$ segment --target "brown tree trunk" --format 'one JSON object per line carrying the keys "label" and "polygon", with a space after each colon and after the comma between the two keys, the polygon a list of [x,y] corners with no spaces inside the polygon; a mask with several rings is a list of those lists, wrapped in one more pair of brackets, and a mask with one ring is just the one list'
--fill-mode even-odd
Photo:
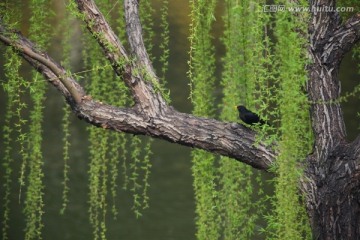
{"label": "brown tree trunk", "polygon": [[[360,239],[360,199],[359,180],[360,175],[359,162],[360,136],[352,143],[346,143],[346,134],[342,111],[339,103],[340,85],[338,78],[338,71],[344,55],[359,40],[360,18],[359,14],[355,15],[342,25],[337,12],[314,11],[311,16],[309,30],[310,41],[309,52],[312,61],[309,67],[309,80],[307,88],[310,102],[312,102],[311,111],[312,124],[315,138],[314,151],[307,159],[307,166],[301,188],[306,196],[306,203],[315,239]],[[319,9],[323,6],[335,7],[335,1],[330,0],[312,0],[309,5]]]}
{"label": "brown tree trunk", "polygon": [[336,240],[341,239],[360,239],[360,191],[359,184],[360,170],[358,166],[359,159],[358,155],[360,149],[357,142],[357,147],[349,144],[344,144],[340,145],[330,152],[326,160],[326,164],[319,164],[314,154],[308,158],[308,166],[303,183],[303,188],[307,197],[306,200],[307,208],[311,223],[314,239],[324,239],[328,240],[332,239]]}

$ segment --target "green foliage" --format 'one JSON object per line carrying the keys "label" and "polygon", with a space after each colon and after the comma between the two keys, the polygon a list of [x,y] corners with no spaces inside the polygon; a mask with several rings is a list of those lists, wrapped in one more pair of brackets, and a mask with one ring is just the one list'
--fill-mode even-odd
{"label": "green foliage", "polygon": [[338,0],[336,3],[341,17],[345,19],[346,19],[353,15],[354,14],[358,13],[360,10],[360,5],[359,1],[355,0]]}
{"label": "green foliage", "polygon": [[140,5],[139,3],[139,10],[142,29],[144,43],[147,50],[147,52],[151,60],[155,60],[152,56],[152,51],[154,46],[153,42],[154,38],[154,30],[153,32],[154,25],[152,13],[153,15],[154,11],[150,0],[142,0]]}
{"label": "green foliage", "polygon": [[65,214],[64,213],[68,205],[69,200],[68,199],[68,193],[70,189],[69,187],[69,183],[70,179],[69,178],[68,173],[70,169],[69,163],[70,157],[70,152],[69,154],[70,148],[70,136],[71,136],[69,128],[70,126],[70,112],[67,106],[64,106],[63,109],[64,113],[62,122],[63,132],[64,133],[63,140],[64,143],[63,148],[63,159],[64,163],[63,176],[63,191],[62,196],[63,200],[62,207],[60,211],[61,214]]}
{"label": "green foliage", "polygon": [[118,36],[123,45],[125,45],[126,41],[126,29],[125,18],[124,5],[123,0],[119,1],[117,1],[118,5],[118,7],[117,11],[119,16],[116,19],[116,29],[118,33]]}
{"label": "green foliage", "polygon": [[142,190],[142,205],[143,209],[149,208],[149,201],[148,190],[150,186],[149,181],[149,176],[150,178],[152,164],[150,160],[152,160],[150,158],[152,154],[151,148],[152,144],[152,141],[150,137],[145,143],[145,146],[143,150],[144,151],[144,155],[141,166],[140,166],[143,172],[143,176],[142,185],[143,189]]}
{"label": "green foliage", "polygon": [[[151,152],[151,143],[153,142],[148,139],[144,139],[137,136],[133,136],[130,141],[130,160],[128,164],[124,159],[122,167],[124,176],[124,182],[123,189],[128,190],[132,193],[133,201],[132,205],[132,209],[134,213],[137,218],[141,217],[143,210],[149,207],[148,187],[150,186],[148,180],[149,180],[151,164],[150,160]],[[122,154],[126,159],[126,154]]]}
{"label": "green foliage", "polygon": [[216,190],[216,174],[217,172],[215,166],[215,156],[209,153],[202,150],[193,150],[192,155],[192,164],[193,162],[192,171],[194,180],[193,184],[195,192],[196,212],[196,223],[197,231],[196,233],[197,239],[218,239],[220,236],[220,217],[218,214],[218,203],[217,201],[218,197],[218,193]]}
{"label": "green foliage", "polygon": [[107,210],[107,204],[106,200],[107,190],[107,186],[106,182],[107,180],[108,160],[106,156],[106,153],[108,149],[108,136],[102,130],[97,128],[92,128],[94,129],[89,129],[90,133],[90,141],[91,145],[90,152],[91,159],[89,171],[90,178],[89,189],[90,187],[89,200],[90,206],[89,210],[90,218],[90,223],[92,224],[93,228],[94,239],[104,239],[106,232],[105,218]]}
{"label": "green foliage", "polygon": [[[8,237],[7,232],[9,227],[10,213],[10,206],[9,208],[11,191],[12,175],[12,164],[14,160],[12,149],[14,127],[18,132],[18,136],[17,141],[23,141],[26,136],[22,131],[21,128],[25,121],[21,118],[21,113],[23,106],[19,97],[21,96],[21,88],[18,84],[23,82],[19,74],[19,70],[21,63],[21,61],[12,48],[7,50],[5,54],[6,63],[4,64],[5,70],[5,76],[8,80],[2,86],[8,97],[8,104],[6,108],[6,112],[4,117],[5,121],[2,131],[2,137],[4,144],[4,156],[2,160],[2,167],[3,171],[2,176],[3,185],[5,190],[3,197],[3,203],[2,207],[3,211],[2,228],[2,239],[6,240]],[[13,121],[17,122],[14,126]]]}
{"label": "green foliage", "polygon": [[[148,179],[150,175],[150,168],[151,140],[146,141],[136,136],[127,139],[124,134],[114,133],[93,127],[89,127],[91,160],[89,173],[90,175],[90,181],[89,185],[90,189],[89,197],[90,201],[90,221],[93,227],[94,239],[106,239],[106,233],[107,229],[105,220],[110,199],[112,203],[111,211],[116,219],[118,211],[116,204],[118,181],[118,175],[120,168],[119,160],[122,160],[123,189],[128,189],[133,196],[133,204],[132,209],[137,217],[141,216],[144,209],[148,207],[148,200],[147,191],[149,186]],[[125,106],[129,104],[129,94],[123,82],[118,79],[111,70],[103,68],[107,63],[103,56],[102,51],[95,40],[88,36],[84,38],[84,44],[85,48],[83,54],[85,61],[85,69],[91,69],[86,78],[91,80],[87,85],[90,95],[94,98],[118,106]],[[116,14],[115,4],[111,4],[107,1],[97,2],[100,9],[103,13],[108,13],[106,17],[111,25],[118,23],[124,27],[124,23],[111,18],[111,14]],[[120,28],[119,35],[123,38],[124,33]],[[95,38],[102,38],[96,35]],[[102,126],[104,129],[108,126]]]}
{"label": "green foliage", "polygon": [[163,0],[163,2],[162,6],[160,10],[161,14],[161,23],[160,25],[163,31],[161,33],[161,38],[160,49],[162,53],[160,57],[161,69],[160,77],[163,84],[165,83],[166,75],[166,73],[168,69],[169,49],[169,25],[167,17],[168,17],[168,0]]}
{"label": "green foliage", "polygon": [[17,83],[16,76],[9,76],[9,74],[18,73],[18,66],[14,64],[8,65],[13,60],[14,54],[9,50],[6,52],[10,52],[10,54],[5,56],[8,62],[5,65],[5,76],[9,79],[7,83],[2,86],[7,94],[9,101],[4,118],[5,119],[4,126],[2,130],[2,139],[4,143],[4,156],[2,162],[2,167],[4,171],[3,176],[3,183],[5,191],[4,192],[2,210],[3,208],[2,231],[2,239],[7,240],[8,238],[7,232],[9,227],[10,214],[10,210],[9,203],[10,205],[11,182],[11,177],[12,171],[11,164],[13,161],[11,154],[12,146],[11,148],[12,136],[11,138],[12,130],[11,121],[13,117],[13,105],[12,107],[13,100],[16,96],[14,87],[12,83]]}
{"label": "green foliage", "polygon": [[[237,113],[232,107],[241,103],[258,112],[267,121],[277,119],[271,126],[266,125],[261,128],[255,127],[261,140],[271,143],[275,140],[279,143],[279,149],[280,155],[277,163],[275,184],[276,192],[275,197],[272,201],[275,210],[273,217],[269,217],[267,234],[269,238],[280,239],[294,239],[311,238],[308,222],[298,189],[298,182],[301,176],[301,171],[298,167],[298,161],[304,158],[311,148],[312,137],[309,124],[308,105],[306,97],[303,91],[306,80],[305,65],[308,61],[305,57],[306,35],[303,41],[299,41],[301,33],[306,32],[306,16],[292,16],[288,13],[277,13],[275,28],[269,30],[271,18],[262,12],[263,2],[256,3],[252,1],[230,1],[226,1],[224,44],[226,48],[226,55],[224,59],[224,70],[222,82],[224,97],[221,117],[225,120],[236,121]],[[221,190],[218,196],[219,200],[218,206],[221,213],[223,225],[223,235],[225,239],[248,239],[253,236],[256,222],[262,213],[259,211],[257,215],[255,210],[263,210],[264,198],[260,191],[255,193],[253,189],[254,179],[259,179],[249,167],[242,166],[226,159],[222,158],[220,162],[220,182]],[[270,31],[274,32],[277,40],[272,44],[269,36]],[[204,100],[196,99],[199,103]]]}
{"label": "green foliage", "polygon": [[[298,190],[299,180],[302,174],[302,169],[299,168],[299,162],[302,161],[311,149],[312,138],[309,121],[309,107],[306,96],[303,90],[307,79],[307,75],[305,66],[308,61],[306,57],[306,42],[307,36],[300,35],[306,32],[308,16],[304,13],[297,13],[300,15],[295,15],[290,12],[285,11],[276,13],[275,27],[274,32],[276,38],[275,57],[277,81],[279,86],[277,101],[277,105],[279,110],[280,126],[279,130],[280,134],[278,145],[279,155],[276,162],[275,197],[273,201],[274,211],[274,218],[268,223],[273,234],[269,235],[271,239],[311,239],[311,235],[308,221],[306,216],[304,207],[301,203],[301,197]],[[303,0],[301,4],[307,4]]]}
{"label": "green foliage", "polygon": [[110,134],[109,149],[109,161],[110,177],[109,175],[110,181],[110,189],[112,200],[112,206],[111,210],[114,217],[114,219],[116,219],[118,212],[116,205],[117,196],[118,178],[118,173],[119,169],[118,162],[119,164],[119,159],[123,159],[120,155],[117,144],[120,143],[125,142],[125,139],[121,139],[123,136],[123,134],[112,133]]}
{"label": "green foliage", "polygon": [[[16,50],[8,48],[5,52],[4,57],[5,60],[4,65],[5,80],[2,84],[4,91],[7,95],[7,104],[4,119],[4,125],[2,129],[2,138],[4,145],[3,153],[4,152],[3,160],[1,158],[2,173],[0,174],[4,189],[4,194],[2,197],[2,203],[1,207],[2,211],[2,239],[9,239],[8,233],[11,211],[10,206],[12,189],[11,189],[13,174],[13,162],[19,157],[26,159],[28,153],[25,147],[25,142],[27,138],[27,133],[22,130],[27,121],[23,116],[23,110],[28,106],[22,99],[25,89],[28,85],[19,73],[22,62],[20,58],[16,55]],[[14,1],[6,1],[0,4],[0,14],[2,17],[2,21],[10,26],[15,28],[19,27],[19,19],[21,18],[21,14],[15,6],[21,6],[21,3]],[[19,149],[16,155],[13,147],[17,141]],[[16,38],[15,34],[12,38]],[[16,134],[16,138],[14,138],[14,134]]]}
{"label": "green foliage", "polygon": [[[100,128],[95,128],[90,126],[88,127],[90,144],[89,147],[90,153],[89,176],[89,210],[90,222],[93,228],[93,233],[94,239],[106,239],[106,233],[107,229],[106,224],[106,219],[108,208],[108,202],[107,198],[109,190],[108,188],[109,176],[109,164],[110,160],[108,156],[108,152],[112,153],[109,148],[110,146],[110,133]],[[102,52],[95,40],[89,36],[87,31],[85,29],[84,38],[84,47],[83,56],[85,60],[85,69],[93,69],[93,71],[87,73],[88,87],[88,91],[91,96],[101,101],[107,101],[111,93],[111,82],[114,81],[114,76],[111,71],[107,71],[99,66],[103,66],[107,63],[103,56]],[[98,3],[102,11],[105,12],[109,11],[105,2],[105,1]],[[115,188],[113,186],[109,188]]]}
{"label": "green foliage", "polygon": [[[27,181],[28,185],[26,191],[24,212],[26,221],[25,234],[25,239],[41,239],[41,230],[43,227],[42,219],[44,202],[43,204],[43,192],[44,186],[42,181],[44,174],[42,169],[43,163],[43,156],[41,147],[42,141],[42,133],[43,109],[46,89],[45,84],[40,74],[34,71],[30,89],[36,89],[36,91],[30,91],[33,105],[30,113],[29,130],[27,142],[28,151],[29,151],[27,163],[24,160],[22,168],[24,172],[27,167],[28,169]],[[34,40],[39,48],[46,48],[50,38],[51,31],[47,22],[49,11],[46,10],[49,8],[47,1],[37,0],[32,0],[30,3],[30,12],[31,12],[29,33],[32,40]],[[23,184],[23,180],[21,178],[19,183]]]}
{"label": "green foliage", "polygon": [[[3,143],[3,157],[1,160],[1,170],[0,174],[3,188],[4,188],[4,192],[1,198],[2,226],[2,233],[1,238],[5,240],[9,239],[8,233],[9,229],[9,224],[11,212],[10,206],[12,189],[13,164],[14,160],[13,145],[14,141],[21,141],[21,155],[23,154],[24,146],[23,141],[26,136],[22,131],[22,127],[25,122],[21,115],[22,111],[26,106],[21,100],[21,96],[23,92],[23,85],[24,81],[19,74],[19,69],[21,65],[21,61],[14,50],[15,49],[6,49],[4,56],[5,60],[4,65],[4,73],[7,80],[2,83],[2,87],[7,95],[8,100],[4,117],[4,124],[1,136]],[[0,5],[0,14],[2,17],[2,21],[16,28],[18,25],[15,21],[17,17],[21,16],[18,11],[12,9],[10,4],[18,4],[10,1],[6,1]],[[15,131],[18,135],[16,140],[13,136]]]}
{"label": "green foliage", "polygon": [[215,1],[207,1],[195,0],[191,2],[191,9],[190,41],[190,51],[189,70],[188,74],[191,82],[191,99],[194,106],[193,112],[195,115],[208,116],[213,116],[215,110],[214,107],[214,94],[213,96],[215,77],[214,78],[215,67],[214,48],[211,41],[211,37],[210,33],[211,29],[211,25],[214,20],[214,15]]}
{"label": "green foliage", "polygon": [[[191,82],[191,99],[194,107],[193,113],[197,115],[213,117],[215,112],[214,103],[215,64],[214,51],[211,41],[211,27],[214,20],[215,0],[193,0],[191,4],[190,48],[189,75]],[[216,182],[217,175],[215,165],[215,155],[201,150],[194,150],[192,153],[192,160],[193,164],[192,169],[194,180],[194,184],[196,207],[196,213],[197,217],[196,221],[197,231],[196,235],[198,239],[218,239],[220,236],[219,226],[220,219],[218,214]]]}
{"label": "green foliage", "polygon": [[[152,139],[150,138],[146,139],[142,139],[136,136],[134,136],[132,140],[132,154],[131,152],[132,161],[130,164],[131,177],[130,178],[131,186],[130,190],[133,194],[133,208],[136,217],[140,217],[142,215],[142,211],[149,207],[148,187],[150,186],[148,181],[149,179],[151,166],[150,157],[152,153],[151,151]],[[143,34],[143,38],[146,49],[150,59],[153,61],[152,51],[154,46],[153,44],[155,35],[154,32],[154,28],[153,15],[154,11],[150,0],[143,0],[139,6],[140,17]],[[164,93],[163,86],[155,79],[142,69],[139,69],[144,79],[151,82],[155,88],[155,91],[161,92],[164,97],[168,99]],[[140,151],[142,147],[144,151]]]}
{"label": "green foliage", "polygon": [[141,206],[140,196],[138,192],[141,187],[141,186],[139,182],[139,174],[138,169],[141,162],[140,157],[140,152],[141,140],[138,136],[134,136],[131,142],[131,147],[132,151],[131,154],[131,158],[132,162],[130,164],[131,175],[130,175],[129,179],[131,183],[130,191],[133,193],[133,204],[132,208],[137,218],[141,216],[141,210],[140,212]]}
{"label": "green foliage", "polygon": [[[70,110],[66,103],[64,103],[63,111],[64,113],[62,120],[63,138],[63,158],[64,164],[63,175],[63,179],[62,186],[63,184],[62,201],[62,207],[59,213],[64,214],[69,202],[68,195],[70,189],[69,184],[70,179],[69,178],[68,173],[70,169],[69,163],[70,157],[70,136],[71,138],[70,129]],[[67,27],[72,24],[75,19],[72,16],[69,12],[66,12],[64,18],[62,22],[62,27],[63,37],[62,41],[63,51],[63,58],[62,65],[67,69],[71,70],[71,62],[70,58],[71,52],[71,38],[74,33],[73,28]]]}
{"label": "green foliage", "polygon": [[[267,107],[269,99],[265,97],[271,95],[264,91],[268,85],[269,71],[264,70],[267,66],[269,54],[265,54],[269,51],[267,42],[268,38],[264,30],[268,21],[268,16],[264,14],[260,11],[264,2],[244,1],[227,0],[224,17],[225,29],[223,40],[226,50],[226,54],[223,60],[224,66],[224,70],[221,84],[223,88],[223,93],[221,119],[229,121],[237,121],[239,115],[233,107],[240,104],[248,106],[253,109],[258,106]],[[255,225],[261,214],[261,207],[264,203],[263,197],[260,190],[255,191],[255,176],[260,174],[248,166],[240,164],[222,156],[220,163],[221,180],[220,205],[223,225],[224,239],[250,239],[255,233]]]}
{"label": "green foliage", "polygon": [[[108,185],[109,173],[109,159],[107,153],[109,152],[113,153],[109,150],[109,143],[110,133],[100,128],[96,128],[88,126],[90,147],[89,145],[90,154],[89,175],[89,206],[90,222],[93,228],[94,239],[106,239],[106,219],[108,204],[107,199],[108,191]],[[83,42],[84,41],[84,47],[83,55],[85,60],[85,69],[94,69],[94,71],[87,73],[87,79],[91,80],[88,84],[89,93],[94,98],[104,101],[108,100],[111,91],[110,86],[106,83],[113,81],[114,77],[112,71],[106,71],[100,67],[106,64],[101,51],[96,41],[88,36],[86,31]],[[99,3],[102,8],[104,3]],[[104,9],[105,13],[108,9]],[[109,188],[115,188],[113,186]]]}

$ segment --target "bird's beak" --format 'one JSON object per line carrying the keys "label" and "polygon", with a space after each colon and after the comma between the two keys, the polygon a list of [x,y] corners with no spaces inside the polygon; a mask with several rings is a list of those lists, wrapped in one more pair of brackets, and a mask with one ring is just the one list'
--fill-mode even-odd
{"label": "bird's beak", "polygon": [[234,106],[234,109],[237,109],[237,106]]}

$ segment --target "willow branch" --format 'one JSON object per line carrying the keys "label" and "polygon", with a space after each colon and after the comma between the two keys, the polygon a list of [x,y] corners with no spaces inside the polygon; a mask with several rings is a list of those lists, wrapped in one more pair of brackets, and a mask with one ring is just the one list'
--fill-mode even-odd
{"label": "willow branch", "polygon": [[80,103],[83,96],[84,96],[84,92],[81,86],[72,78],[67,76],[68,75],[65,70],[45,53],[37,49],[34,44],[24,37],[18,32],[12,30],[8,30],[7,28],[0,24],[0,41],[7,45],[12,47],[30,63],[31,65],[40,70],[41,73],[45,75],[53,85],[57,86],[67,96],[67,100],[77,103]]}
{"label": "willow branch", "polygon": [[[76,0],[77,5],[78,9],[82,16],[82,20],[86,23],[87,28],[100,45],[104,52],[105,57],[109,60],[110,63],[117,75],[122,77],[125,83],[133,91],[133,96],[137,96],[137,92],[135,90],[132,86],[136,83],[136,79],[132,77],[131,68],[129,58],[124,47],[123,46],[117,36],[111,28],[98,8],[94,1],[84,0]],[[136,98],[135,101],[139,101]]]}
{"label": "willow branch", "polygon": [[[138,11],[138,1],[134,0],[125,0],[125,16],[128,36],[131,49],[136,58],[136,63],[128,63],[125,71],[125,81],[131,90],[136,103],[133,109],[137,109],[137,118],[116,121],[124,123],[132,122],[131,126],[127,126],[117,127],[107,123],[107,127],[119,131],[132,132],[130,133],[148,135],[184,145],[200,148],[234,158],[246,163],[256,168],[265,169],[269,168],[275,158],[275,153],[268,149],[260,143],[255,148],[255,133],[238,124],[233,125],[214,120],[195,117],[189,114],[179,113],[165,103],[160,93],[156,92],[152,84],[157,80],[143,42],[141,26]],[[76,0],[79,10],[83,15],[88,28],[103,49],[106,56],[114,67],[115,72],[119,75],[124,74],[119,71],[118,61],[121,57],[128,58],[119,41],[93,0]],[[93,112],[84,118],[91,122],[95,118],[99,122],[106,122],[106,119],[101,116],[94,117],[96,113]],[[135,131],[132,127],[139,125]],[[141,73],[145,72],[145,74],[134,74],[134,72]],[[147,79],[150,75],[151,81]]]}
{"label": "willow branch", "polygon": [[[25,59],[64,95],[77,117],[84,120],[93,125],[114,131],[145,135],[204,150],[232,158],[258,169],[268,170],[276,158],[276,153],[263,144],[256,141],[256,132],[236,123],[229,123],[216,120],[198,117],[188,114],[178,112],[164,103],[160,95],[154,91],[150,82],[145,82],[141,75],[134,75],[131,69],[139,66],[129,64],[121,70],[118,66],[118,59],[126,57],[126,53],[117,47],[121,48],[120,44],[113,42],[116,46],[110,43],[102,44],[105,54],[116,70],[126,75],[125,81],[132,80],[127,84],[132,90],[133,97],[139,101],[133,108],[120,108],[99,102],[86,95],[84,90],[72,77],[67,75],[66,70],[53,60],[44,52],[37,50],[34,44],[19,33],[15,33],[16,39],[7,36],[13,33],[0,24],[0,41],[16,49],[17,53]],[[109,27],[106,32],[98,28],[95,33],[101,34],[103,38],[97,38],[100,44],[101,39],[117,39],[115,38],[107,38],[105,34],[112,34]],[[91,10],[95,18],[101,15],[92,5]],[[94,19],[94,28],[97,24]]]}

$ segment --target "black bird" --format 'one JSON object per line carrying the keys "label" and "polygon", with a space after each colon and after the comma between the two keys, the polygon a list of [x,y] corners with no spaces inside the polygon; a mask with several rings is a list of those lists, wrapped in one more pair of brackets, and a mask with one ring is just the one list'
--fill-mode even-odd
{"label": "black bird", "polygon": [[258,123],[262,125],[266,123],[264,120],[260,119],[260,118],[257,114],[252,112],[245,107],[245,106],[240,105],[236,106],[236,107],[239,112],[239,118],[244,122],[250,125],[254,125],[254,124]]}

